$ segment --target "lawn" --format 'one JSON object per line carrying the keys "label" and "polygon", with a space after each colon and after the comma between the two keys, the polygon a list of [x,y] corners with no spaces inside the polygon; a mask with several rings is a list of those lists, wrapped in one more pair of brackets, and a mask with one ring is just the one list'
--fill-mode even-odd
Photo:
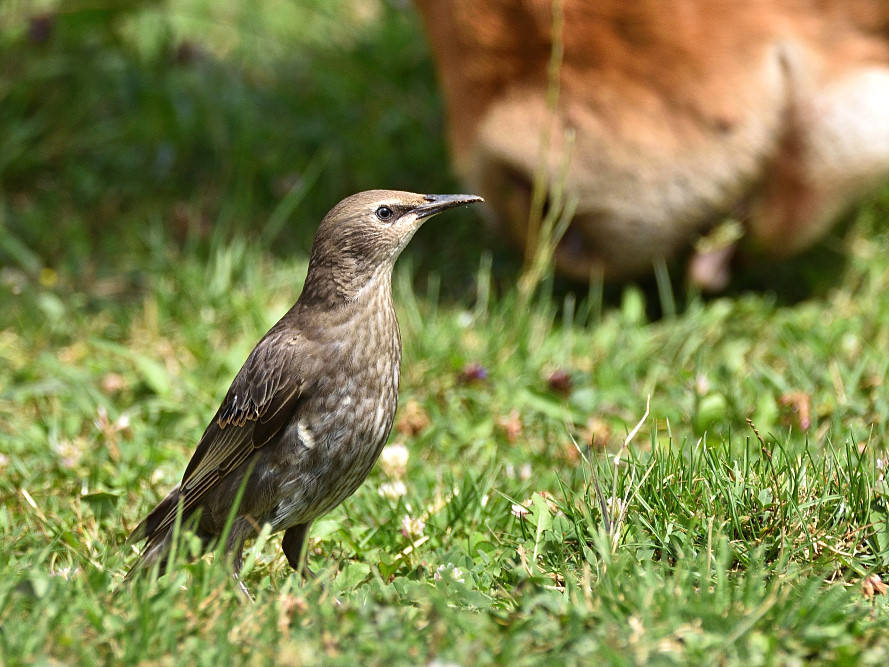
{"label": "lawn", "polygon": [[889,190],[861,204],[821,247],[791,265],[750,267],[729,295],[707,299],[686,289],[679,277],[650,284],[577,289],[545,275],[533,292],[516,288],[522,268],[470,208],[436,218],[420,231],[396,268],[394,286],[404,346],[400,408],[389,446],[361,490],[313,527],[307,560],[319,577],[306,584],[289,569],[276,537],[261,536],[248,550],[243,578],[257,602],[246,605],[218,558],[196,559],[163,578],[121,583],[136,554],[122,545],[129,531],[178,480],[208,419],[252,346],[296,299],[304,278],[311,235],[326,210],[348,193],[377,186],[444,193],[460,191],[448,169],[440,103],[421,29],[408,3],[363,1],[116,3],[71,3],[5,4],[0,18],[0,663],[369,664],[707,663],[889,663],[889,598],[876,575],[889,580],[889,487],[885,479],[889,414]]}

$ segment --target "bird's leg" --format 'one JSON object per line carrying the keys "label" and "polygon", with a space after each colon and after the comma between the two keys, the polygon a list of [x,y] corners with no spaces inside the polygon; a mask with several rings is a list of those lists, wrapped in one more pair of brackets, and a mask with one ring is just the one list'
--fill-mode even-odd
{"label": "bird's leg", "polygon": [[[316,574],[310,570],[306,564],[306,544],[311,522],[294,526],[286,530],[282,539],[282,548],[292,568],[298,573],[307,581],[316,579]],[[333,601],[336,606],[340,606],[341,602],[334,595]]]}
{"label": "bird's leg", "polygon": [[255,600],[240,577],[240,572],[243,562],[243,550],[249,528],[246,527],[244,521],[236,520],[232,525],[226,543],[226,558],[230,560],[230,566],[232,571],[232,575],[237,583],[239,592],[245,602],[255,603]]}
{"label": "bird's leg", "polygon": [[287,529],[284,533],[282,540],[282,548],[291,567],[307,579],[314,579],[316,575],[306,566],[306,540],[311,525],[311,521],[306,523],[297,525]]}
{"label": "bird's leg", "polygon": [[240,578],[238,574],[233,574],[234,578],[238,586],[238,590],[242,597],[245,602],[254,603],[255,605],[255,600],[251,594],[246,586]]}

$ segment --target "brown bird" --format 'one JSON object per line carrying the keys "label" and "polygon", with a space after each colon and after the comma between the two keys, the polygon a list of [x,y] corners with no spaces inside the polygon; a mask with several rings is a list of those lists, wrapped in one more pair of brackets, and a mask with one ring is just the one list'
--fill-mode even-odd
{"label": "brown bird", "polygon": [[396,410],[401,356],[401,338],[392,299],[391,276],[396,259],[423,222],[440,211],[483,200],[473,195],[422,195],[405,192],[377,190],[356,194],[338,203],[321,222],[314,241],[304,288],[295,305],[270,329],[249,355],[199,442],[180,482],[131,533],[126,544],[148,541],[129,577],[139,568],[157,563],[162,573],[166,568],[177,517],[201,539],[205,550],[217,543],[230,517],[232,521],[224,547],[236,576],[241,568],[243,544],[268,523],[272,532],[285,531],[281,545],[290,565],[299,571],[311,522],[336,507],[362,484],[387,440]]}

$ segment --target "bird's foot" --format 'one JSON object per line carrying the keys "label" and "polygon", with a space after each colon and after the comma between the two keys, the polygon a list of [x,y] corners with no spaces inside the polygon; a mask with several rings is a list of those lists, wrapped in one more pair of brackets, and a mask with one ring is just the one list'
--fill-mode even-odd
{"label": "bird's foot", "polygon": [[244,602],[248,602],[255,605],[255,600],[244,583],[240,578],[239,575],[235,574],[234,578],[237,583],[239,593],[241,596]]}

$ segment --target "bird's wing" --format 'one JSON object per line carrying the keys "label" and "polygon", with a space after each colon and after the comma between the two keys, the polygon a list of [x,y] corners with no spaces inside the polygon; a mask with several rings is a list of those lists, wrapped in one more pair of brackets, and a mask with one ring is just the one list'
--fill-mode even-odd
{"label": "bird's wing", "polygon": [[255,451],[269,442],[289,421],[308,384],[300,371],[303,366],[301,338],[297,332],[273,329],[257,345],[234,380],[215,416],[205,431],[185,472],[179,488],[178,503],[170,508],[151,530],[151,535],[161,536],[166,528],[174,523],[179,504],[185,517],[189,514],[218,482],[250,458]]}

